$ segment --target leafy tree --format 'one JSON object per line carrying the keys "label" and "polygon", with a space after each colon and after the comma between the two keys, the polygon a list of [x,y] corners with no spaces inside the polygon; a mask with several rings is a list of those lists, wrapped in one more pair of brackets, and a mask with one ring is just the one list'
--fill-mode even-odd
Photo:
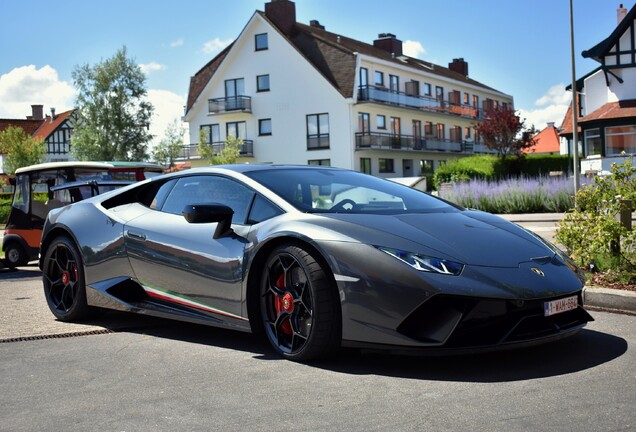
{"label": "leafy tree", "polygon": [[536,134],[534,127],[526,128],[525,123],[513,110],[502,107],[498,107],[486,111],[484,121],[475,126],[477,131],[482,138],[485,144],[489,149],[496,150],[499,157],[503,160],[510,155],[520,154],[521,150],[529,148],[535,145],[534,135]]}
{"label": "leafy tree", "polygon": [[211,165],[235,164],[240,155],[240,147],[243,143],[242,139],[231,136],[227,137],[225,144],[222,148],[215,152],[214,146],[207,142],[207,134],[202,128],[199,133],[199,139],[198,150],[201,157],[208,160]]}
{"label": "leafy tree", "polygon": [[183,137],[185,130],[179,120],[175,119],[167,128],[164,137],[156,147],[153,152],[153,157],[156,162],[165,165],[171,169],[174,165],[174,161],[179,155],[183,146]]}
{"label": "leafy tree", "polygon": [[12,174],[19,168],[35,164],[42,162],[46,150],[43,140],[34,138],[26,133],[22,128],[11,126],[4,131],[0,132],[0,153],[6,154],[7,156],[4,162],[4,171],[8,174]]}
{"label": "leafy tree", "polygon": [[72,73],[74,84],[78,91],[76,102],[78,109],[78,119],[72,139],[73,155],[80,160],[145,160],[147,156],[147,144],[152,137],[148,132],[148,128],[154,107],[147,100],[146,77],[134,60],[128,57],[125,45],[112,57],[92,66],[86,64],[75,67]]}

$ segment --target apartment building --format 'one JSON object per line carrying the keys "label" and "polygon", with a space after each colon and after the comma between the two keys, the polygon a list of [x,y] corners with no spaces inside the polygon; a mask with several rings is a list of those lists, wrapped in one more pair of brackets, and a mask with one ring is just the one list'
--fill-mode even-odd
{"label": "apartment building", "polygon": [[401,40],[394,34],[382,33],[370,44],[329,31],[315,19],[307,25],[296,21],[295,4],[287,0],[273,0],[265,5],[265,12],[256,11],[233,43],[215,57],[191,78],[184,120],[189,123],[190,145],[185,147],[181,158],[195,166],[207,163],[199,159],[197,149],[200,130],[204,130],[208,144],[219,150],[229,135],[242,138],[241,162],[258,163],[331,165],[360,171],[383,177],[407,177],[431,174],[439,165],[453,158],[488,152],[474,129],[488,108],[502,106],[513,109],[513,97],[469,78],[467,61],[457,57],[445,67],[404,55]]}

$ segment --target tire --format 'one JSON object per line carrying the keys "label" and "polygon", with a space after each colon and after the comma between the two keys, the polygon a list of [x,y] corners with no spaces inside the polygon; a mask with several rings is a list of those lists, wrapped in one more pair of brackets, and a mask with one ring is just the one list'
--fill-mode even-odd
{"label": "tire", "polygon": [[67,322],[75,322],[87,318],[93,309],[87,305],[85,283],[82,259],[74,243],[66,237],[62,236],[54,239],[48,247],[43,263],[43,281],[45,298],[51,311],[59,320]]}
{"label": "tire", "polygon": [[5,260],[10,268],[27,265],[29,261],[29,257],[24,249],[18,242],[13,241],[5,248]]}
{"label": "tire", "polygon": [[260,314],[263,330],[270,344],[281,356],[294,361],[308,361],[331,355],[339,348],[341,340],[341,315],[338,292],[330,274],[309,252],[297,246],[286,245],[275,248],[266,262],[260,286]]}

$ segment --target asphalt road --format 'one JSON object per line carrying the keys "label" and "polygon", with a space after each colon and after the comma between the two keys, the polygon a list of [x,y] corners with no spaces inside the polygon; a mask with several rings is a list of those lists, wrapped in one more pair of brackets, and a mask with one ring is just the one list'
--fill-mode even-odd
{"label": "asphalt road", "polygon": [[0,431],[182,431],[309,430],[313,431],[458,430],[482,431],[539,430],[611,431],[636,429],[636,316],[592,312],[596,320],[575,337],[553,344],[531,349],[449,358],[406,357],[346,351],[331,361],[307,365],[278,359],[267,346],[249,334],[109,312],[87,325],[58,323],[45,307],[38,271],[33,267],[17,272],[0,272],[0,302],[3,312],[0,322]]}

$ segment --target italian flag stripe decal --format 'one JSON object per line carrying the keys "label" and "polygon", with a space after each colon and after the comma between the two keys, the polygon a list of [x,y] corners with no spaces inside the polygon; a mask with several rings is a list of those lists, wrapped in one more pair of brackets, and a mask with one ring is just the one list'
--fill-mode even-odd
{"label": "italian flag stripe decal", "polygon": [[221,315],[236,319],[239,319],[244,321],[248,321],[246,318],[224,311],[208,306],[199,302],[197,302],[179,294],[173,292],[160,290],[146,286],[142,286],[149,296],[158,299],[169,302],[178,304]]}

